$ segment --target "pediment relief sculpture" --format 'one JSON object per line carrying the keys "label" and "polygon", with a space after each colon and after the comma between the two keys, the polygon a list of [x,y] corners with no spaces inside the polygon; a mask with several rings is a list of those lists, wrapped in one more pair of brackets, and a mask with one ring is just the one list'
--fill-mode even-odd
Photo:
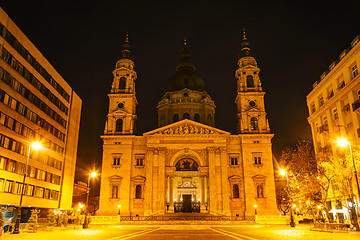
{"label": "pediment relief sculpture", "polygon": [[185,124],[183,125],[178,126],[174,127],[171,127],[157,132],[156,134],[171,134],[169,135],[176,134],[219,134],[219,132],[217,132],[212,129],[190,125],[189,124]]}

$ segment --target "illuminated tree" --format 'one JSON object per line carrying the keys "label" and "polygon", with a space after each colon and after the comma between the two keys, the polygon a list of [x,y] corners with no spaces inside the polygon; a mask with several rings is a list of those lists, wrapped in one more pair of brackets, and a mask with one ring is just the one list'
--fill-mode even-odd
{"label": "illuminated tree", "polygon": [[3,229],[2,228],[4,227],[5,223],[4,215],[5,209],[4,207],[0,207],[0,236],[2,235],[2,231]]}
{"label": "illuminated tree", "polygon": [[304,212],[313,213],[312,208],[321,203],[321,189],[318,183],[317,174],[317,163],[312,143],[305,141],[299,141],[295,148],[286,148],[282,153],[281,157],[279,161],[280,166],[285,169],[286,173],[287,181],[287,186],[286,190],[290,204],[297,204],[302,203],[303,210]]}

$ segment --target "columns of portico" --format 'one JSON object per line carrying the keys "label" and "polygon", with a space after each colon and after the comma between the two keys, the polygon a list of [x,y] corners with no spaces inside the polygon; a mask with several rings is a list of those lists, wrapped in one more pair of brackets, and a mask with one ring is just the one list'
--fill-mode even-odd
{"label": "columns of portico", "polygon": [[166,195],[165,186],[166,188],[165,179],[165,165],[166,155],[165,148],[158,148],[159,154],[159,162],[158,160],[159,165],[158,178],[158,193],[156,193],[158,200],[158,208],[156,208],[160,211],[158,212],[165,213],[166,209]]}
{"label": "columns of portico", "polygon": [[[216,148],[215,153],[215,165],[216,163],[215,170],[216,174],[215,175],[216,191],[216,211],[218,213],[223,211],[222,196],[222,177],[221,166],[220,149],[218,148]],[[211,209],[214,210],[215,210],[215,209]]]}
{"label": "columns of portico", "polygon": [[146,160],[146,173],[145,192],[145,209],[144,214],[147,215],[151,215],[153,212],[153,186],[152,182],[153,178],[153,170],[152,165],[153,167],[154,152],[154,148],[149,148],[147,149]]}
{"label": "columns of portico", "polygon": [[229,190],[228,171],[228,167],[229,161],[227,152],[225,147],[221,147],[220,150],[221,178],[221,183],[222,201],[223,205],[222,210],[224,215],[229,215],[229,217],[231,213],[230,212],[229,201],[230,197]]}
{"label": "columns of portico", "polygon": [[217,203],[216,199],[217,185],[216,183],[217,179],[216,174],[215,147],[212,147],[208,148],[208,152],[209,172],[209,196],[208,209],[210,213],[216,213],[217,211]]}
{"label": "columns of portico", "polygon": [[157,212],[159,209],[159,197],[158,193],[159,189],[159,181],[158,177],[159,173],[159,151],[156,147],[154,150],[154,154],[152,170],[153,186],[152,190],[153,212]]}

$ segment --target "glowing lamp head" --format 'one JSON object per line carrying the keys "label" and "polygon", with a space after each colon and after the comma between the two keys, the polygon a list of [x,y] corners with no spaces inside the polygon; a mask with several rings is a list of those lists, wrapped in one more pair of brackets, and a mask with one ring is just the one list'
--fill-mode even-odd
{"label": "glowing lamp head", "polygon": [[281,175],[286,176],[286,171],[284,169],[280,169],[280,171],[279,171]]}
{"label": "glowing lamp head", "polygon": [[317,206],[318,209],[321,209],[321,206]]}
{"label": "glowing lamp head", "polygon": [[254,208],[257,208],[257,205],[255,203]]}
{"label": "glowing lamp head", "polygon": [[121,205],[118,205],[119,210],[121,207]]}
{"label": "glowing lamp head", "polygon": [[336,141],[339,146],[341,147],[345,147],[349,145],[349,141],[345,138],[338,138],[340,139],[336,139],[338,140]]}
{"label": "glowing lamp head", "polygon": [[37,150],[41,149],[42,148],[42,144],[39,142],[35,142],[31,143],[31,148]]}
{"label": "glowing lamp head", "polygon": [[91,172],[90,175],[92,177],[96,177],[97,175],[97,173],[95,172]]}

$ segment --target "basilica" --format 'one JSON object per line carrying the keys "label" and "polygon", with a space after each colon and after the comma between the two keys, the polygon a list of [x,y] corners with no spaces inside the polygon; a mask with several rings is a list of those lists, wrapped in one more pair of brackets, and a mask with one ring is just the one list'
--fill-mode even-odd
{"label": "basilica", "polygon": [[206,91],[206,85],[203,79],[195,72],[195,68],[191,61],[191,51],[185,38],[175,74],[167,83],[163,97],[159,101],[157,106],[158,116],[158,128],[140,135],[135,135],[134,131],[137,118],[136,107],[138,103],[135,89],[137,74],[134,68],[134,60],[127,35],[121,54],[115,66],[109,98],[109,108],[104,133],[101,137],[103,144],[103,152],[99,209],[96,215],[117,215],[121,212],[121,216],[145,216],[184,213],[198,213],[221,216],[232,216],[245,219],[257,215],[278,215],[276,204],[271,138],[272,139],[264,105],[264,94],[259,75],[260,70],[250,50],[248,41],[244,32],[241,52],[238,59],[238,69],[234,72],[237,83],[237,97],[236,97],[238,133],[235,135],[215,127],[215,102]]}

